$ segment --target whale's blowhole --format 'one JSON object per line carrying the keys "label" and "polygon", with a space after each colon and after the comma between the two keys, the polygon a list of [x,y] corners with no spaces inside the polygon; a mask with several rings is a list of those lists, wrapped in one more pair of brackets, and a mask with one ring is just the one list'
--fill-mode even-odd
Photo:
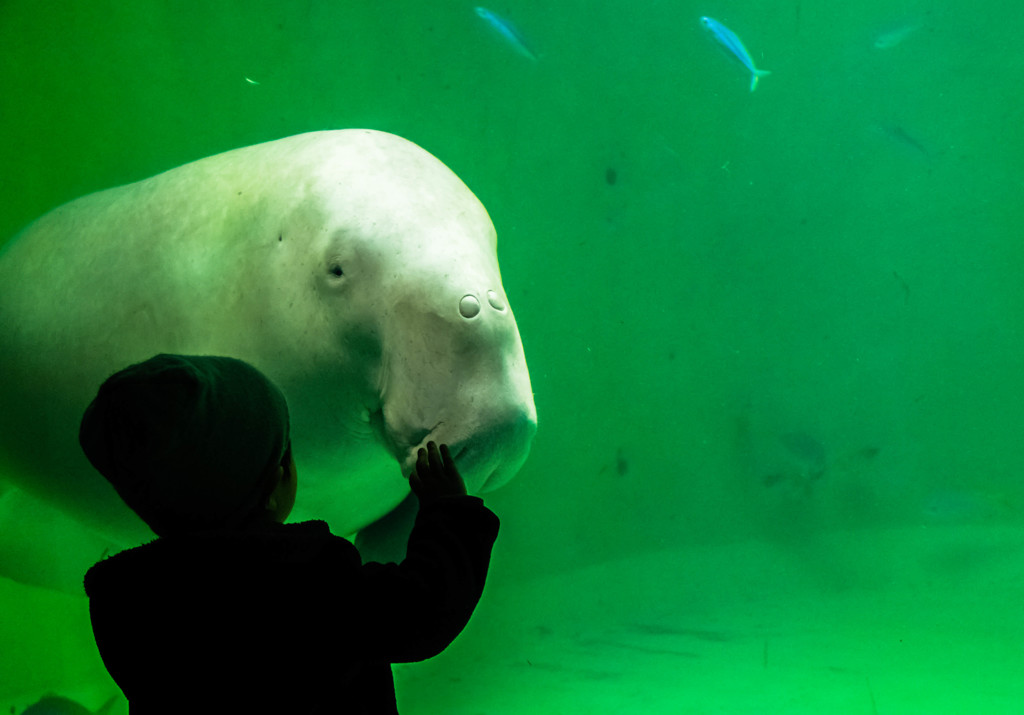
{"label": "whale's blowhole", "polygon": [[461,299],[459,303],[459,311],[463,318],[468,319],[473,319],[480,313],[481,307],[479,299],[474,294],[466,294]]}
{"label": "whale's blowhole", "polygon": [[505,312],[506,307],[500,296],[494,290],[488,290],[487,295],[488,301],[493,309],[499,312]]}

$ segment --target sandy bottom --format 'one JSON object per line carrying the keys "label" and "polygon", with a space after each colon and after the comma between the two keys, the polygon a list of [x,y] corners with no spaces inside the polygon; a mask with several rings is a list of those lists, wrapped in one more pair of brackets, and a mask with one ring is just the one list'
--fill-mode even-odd
{"label": "sandy bottom", "polygon": [[[1018,527],[959,527],[841,533],[808,545],[754,543],[663,551],[515,584],[495,572],[470,627],[444,654],[428,662],[394,667],[402,715],[510,715],[522,713],[864,713],[1019,713],[1024,702],[1024,531]],[[0,581],[0,598],[7,614],[18,608],[21,618],[0,618],[0,643],[17,645],[18,656],[0,655],[0,713],[19,713],[46,692],[69,696],[94,711],[116,693],[91,645],[85,601]],[[120,701],[106,710],[112,715],[128,712]]]}
{"label": "sandy bottom", "polygon": [[609,714],[636,713],[1018,713],[1024,711],[1024,534],[1021,528],[958,528],[856,532],[836,535],[810,546],[790,547],[760,543],[662,552],[518,585],[493,580],[469,630],[446,652],[431,662],[395,669],[403,714],[509,715],[528,712]]}

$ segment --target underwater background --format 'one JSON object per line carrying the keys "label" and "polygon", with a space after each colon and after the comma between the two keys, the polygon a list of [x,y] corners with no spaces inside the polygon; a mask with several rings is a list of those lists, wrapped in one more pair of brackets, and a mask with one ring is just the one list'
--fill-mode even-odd
{"label": "underwater background", "polygon": [[[921,713],[1018,713],[1024,690],[1024,523],[1024,376],[1022,194],[1021,12],[1010,0],[936,1],[706,0],[495,2],[482,14],[466,2],[3,0],[0,4],[0,236],[4,240],[57,204],[230,149],[312,130],[366,126],[403,135],[445,161],[482,200],[497,227],[503,280],[522,334],[540,418],[531,457],[514,482],[485,498],[503,522],[484,599],[468,629],[449,650],[431,661],[394,668],[402,713]],[[19,713],[48,693],[70,698],[92,712],[127,712],[92,643],[85,599],[0,579],[0,712]],[[699,20],[707,14],[736,32],[765,76],[751,93],[749,72],[718,46]],[[2,509],[8,552],[20,517]]]}

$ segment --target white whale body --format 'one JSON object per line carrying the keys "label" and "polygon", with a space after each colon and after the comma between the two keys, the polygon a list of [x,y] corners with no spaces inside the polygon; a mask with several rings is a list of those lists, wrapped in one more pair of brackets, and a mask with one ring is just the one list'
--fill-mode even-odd
{"label": "white whale body", "polygon": [[[536,426],[536,414],[521,339],[498,272],[495,231],[482,204],[450,170],[423,149],[394,135],[368,130],[341,130],[302,134],[209,157],[130,185],[99,192],[58,207],[26,228],[0,252],[0,491],[4,501],[18,494],[44,504],[110,542],[129,545],[153,536],[85,459],[76,442],[81,413],[104,378],[123,367],[161,352],[226,355],[248,360],[281,386],[290,406],[299,491],[293,519],[323,518],[337,534],[353,534],[389,514],[410,495],[407,480],[417,449],[429,439],[449,444],[472,493],[495,489],[513,476],[526,458]],[[0,509],[7,540],[18,535],[17,510]]]}

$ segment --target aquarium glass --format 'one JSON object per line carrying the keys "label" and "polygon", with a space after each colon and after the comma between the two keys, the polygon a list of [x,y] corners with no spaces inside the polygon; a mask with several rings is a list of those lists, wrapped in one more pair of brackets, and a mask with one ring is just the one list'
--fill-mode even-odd
{"label": "aquarium glass", "polygon": [[[462,1],[276,0],[5,0],[0,3],[0,240],[6,242],[39,216],[76,197],[141,179],[222,151],[314,130],[365,127],[406,136],[445,162],[484,203],[496,227],[502,277],[523,341],[538,412],[538,430],[528,462],[509,484],[483,497],[503,521],[484,596],[466,631],[444,653],[428,661],[394,666],[399,708],[404,715],[556,713],[1018,713],[1022,699],[1024,554],[1024,329],[1021,72],[1024,15],[1012,1],[649,0]],[[10,576],[77,562],[78,527],[47,529],[46,504],[24,499],[17,474],[0,474],[0,711],[20,714],[47,695],[67,698],[46,712],[128,713],[95,650],[84,591],[64,592]]]}

